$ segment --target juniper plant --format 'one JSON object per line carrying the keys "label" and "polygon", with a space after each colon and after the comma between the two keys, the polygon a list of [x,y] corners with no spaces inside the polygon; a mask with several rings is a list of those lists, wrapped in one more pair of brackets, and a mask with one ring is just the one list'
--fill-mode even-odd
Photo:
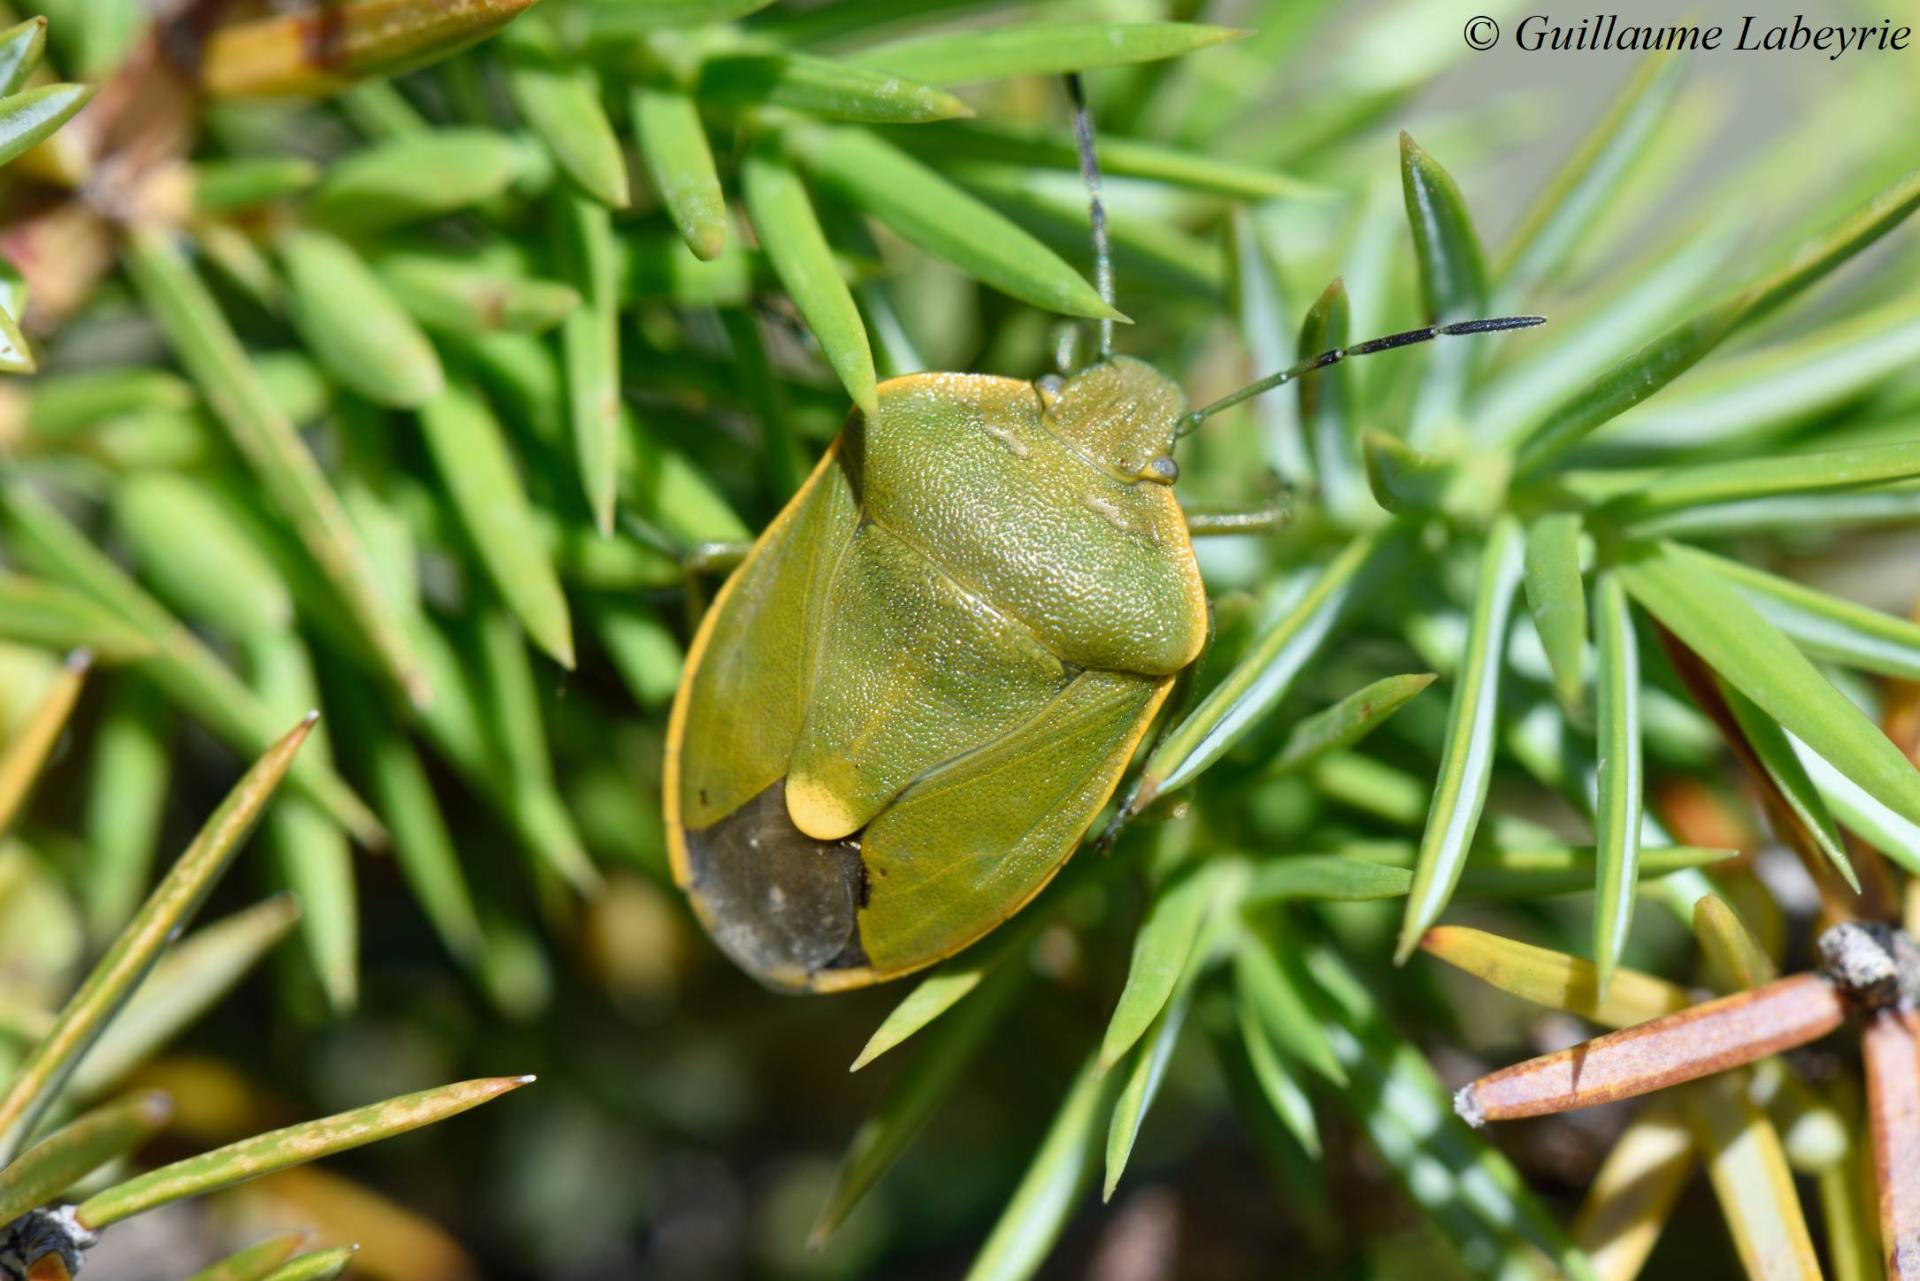
{"label": "juniper plant", "polygon": [[[9,163],[43,142],[80,109],[93,94],[89,85],[45,82],[45,76],[37,77],[46,39],[47,19],[37,16],[0,32],[0,164]],[[20,329],[18,318],[26,301],[25,285],[20,273],[9,265],[0,271],[0,372],[31,372],[36,365],[31,349]]]}
{"label": "juniper plant", "polygon": [[[423,1091],[268,1133],[131,1176],[121,1166],[166,1127],[174,1107],[166,1091],[148,1089],[115,1094],[126,1075],[202,1011],[295,925],[298,904],[286,896],[270,899],[175,942],[237,855],[317,723],[311,712],[255,763],[123,927],[66,1002],[29,1040],[0,1100],[0,1144],[8,1161],[0,1170],[0,1270],[20,1281],[58,1281],[79,1271],[85,1252],[113,1225],[146,1211],[434,1123],[529,1082],[525,1077],[470,1081]],[[77,653],[54,682],[0,762],[6,785],[0,831],[12,820],[75,703],[90,658]],[[250,1265],[222,1264],[228,1276],[337,1276],[352,1250],[320,1250],[294,1258],[292,1245],[255,1250]]]}

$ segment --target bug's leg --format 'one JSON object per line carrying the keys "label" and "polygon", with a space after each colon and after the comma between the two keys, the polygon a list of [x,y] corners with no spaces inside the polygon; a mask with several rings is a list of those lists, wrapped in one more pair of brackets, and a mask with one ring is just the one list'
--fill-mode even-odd
{"label": "bug's leg", "polygon": [[1291,512],[1285,504],[1273,504],[1259,509],[1232,511],[1182,511],[1191,537],[1262,534],[1276,532],[1291,521]]}
{"label": "bug's leg", "polygon": [[818,352],[818,345],[811,329],[807,327],[790,300],[782,298],[755,297],[748,307],[752,315],[764,321],[803,349]]}
{"label": "bug's leg", "polygon": [[688,628],[696,626],[710,604],[709,578],[716,582],[744,561],[751,548],[751,543],[714,541],[694,544],[681,550],[679,556],[684,572]]}
{"label": "bug's leg", "polygon": [[634,514],[622,512],[619,519],[622,531],[643,545],[678,564],[682,573],[688,627],[697,625],[708,604],[705,577],[723,575],[739,565],[751,549],[751,543],[715,541],[688,544],[678,540],[648,521]]}
{"label": "bug's leg", "polygon": [[1052,337],[1055,371],[1063,377],[1069,376],[1079,368],[1078,355],[1080,329],[1077,323],[1063,320],[1054,327]]}
{"label": "bug's leg", "polygon": [[688,543],[678,539],[642,517],[624,511],[619,518],[622,531],[652,550],[679,563],[688,575],[724,573],[738,566],[751,549],[751,542],[709,541]]}
{"label": "bug's leg", "polygon": [[681,552],[681,559],[688,572],[694,574],[712,574],[729,572],[743,562],[753,545],[748,542],[712,541],[695,544]]}
{"label": "bug's leg", "polygon": [[[1207,633],[1201,652],[1175,679],[1175,685],[1160,714],[1155,728],[1140,759],[1149,760],[1173,727],[1183,721],[1195,703],[1196,676],[1204,667],[1212,651],[1216,637],[1216,622],[1213,601],[1207,601]],[[1122,797],[1107,824],[1091,844],[1094,851],[1104,857],[1108,854],[1127,825],[1144,807],[1139,804],[1139,775],[1132,784],[1119,792]]]}

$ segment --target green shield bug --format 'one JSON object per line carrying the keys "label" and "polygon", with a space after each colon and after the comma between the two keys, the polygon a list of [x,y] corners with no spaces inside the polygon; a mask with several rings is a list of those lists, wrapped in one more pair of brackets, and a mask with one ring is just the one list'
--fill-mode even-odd
{"label": "green shield bug", "polygon": [[[1016,913],[1061,869],[1109,798],[1180,673],[1203,652],[1209,612],[1187,521],[1174,494],[1176,441],[1212,413],[1337,360],[1437,338],[1539,324],[1532,316],[1424,327],[1316,356],[1194,412],[1180,389],[1145,362],[1111,353],[1111,322],[1102,322],[1099,359],[1068,376],[1027,381],[975,374],[921,373],[881,383],[876,416],[854,413],[809,477],[716,595],[694,638],[670,717],[663,789],[673,873],[716,943],[747,972],[776,989],[835,991],[907,974],[959,951]],[[1070,77],[1102,297],[1113,296],[1099,181],[1085,104]]]}

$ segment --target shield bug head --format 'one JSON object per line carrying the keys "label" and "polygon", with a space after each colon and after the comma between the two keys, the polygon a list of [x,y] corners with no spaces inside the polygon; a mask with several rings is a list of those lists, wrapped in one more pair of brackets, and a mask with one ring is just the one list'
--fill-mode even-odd
{"label": "shield bug head", "polygon": [[[1193,412],[1180,388],[1146,362],[1113,353],[1111,323],[1101,321],[1097,358],[1081,369],[1032,381],[968,374],[916,374],[880,384],[877,414],[854,413],[809,478],[723,586],[695,634],[669,724],[664,803],[674,872],[717,944],[747,971],[775,988],[819,991],[857,986],[916,970],[960,950],[1014,914],[1058,872],[1107,802],[1180,673],[1198,658],[1207,637],[1207,606],[1186,518],[1174,493],[1176,442],[1218,411],[1338,360],[1439,337],[1539,323],[1524,317],[1428,327],[1321,354]],[[1076,79],[1069,79],[1081,165],[1089,192],[1097,289],[1111,305],[1113,284],[1090,116]]]}

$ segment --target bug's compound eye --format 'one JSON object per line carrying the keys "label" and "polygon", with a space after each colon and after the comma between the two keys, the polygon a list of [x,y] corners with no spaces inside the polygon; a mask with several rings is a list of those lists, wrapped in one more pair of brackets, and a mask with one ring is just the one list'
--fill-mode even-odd
{"label": "bug's compound eye", "polygon": [[1180,474],[1178,464],[1171,456],[1161,455],[1149,459],[1136,473],[1139,479],[1152,483],[1171,485],[1177,482]]}
{"label": "bug's compound eye", "polygon": [[1048,373],[1037,378],[1033,383],[1042,401],[1043,408],[1050,411],[1060,398],[1065,386],[1065,380],[1060,374]]}

